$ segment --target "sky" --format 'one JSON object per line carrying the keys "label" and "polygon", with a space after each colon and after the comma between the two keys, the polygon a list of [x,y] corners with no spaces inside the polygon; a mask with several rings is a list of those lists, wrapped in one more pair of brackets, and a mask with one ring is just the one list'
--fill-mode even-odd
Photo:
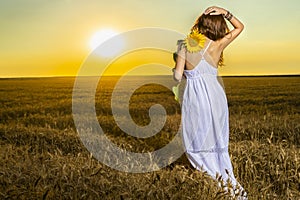
{"label": "sky", "polygon": [[[247,0],[147,0],[114,0],[108,1],[98,0],[0,0],[0,23],[1,27],[0,38],[0,77],[70,76],[76,76],[82,65],[92,52],[91,41],[94,35],[101,30],[113,29],[117,34],[144,27],[157,27],[176,31],[186,35],[200,14],[209,6],[215,5],[226,8],[244,23],[245,29],[237,39],[224,50],[225,67],[219,69],[220,75],[255,75],[300,74],[300,41],[299,37],[300,27],[300,14],[298,10],[300,6],[300,0]],[[124,73],[124,65],[128,65],[125,69],[133,68],[137,64],[136,59],[145,58],[145,63],[155,61],[172,68],[174,64],[169,53],[161,53],[145,50],[121,57],[122,62],[116,61],[113,66],[113,74]],[[173,47],[176,48],[176,40]],[[143,64],[143,60],[137,63]]]}

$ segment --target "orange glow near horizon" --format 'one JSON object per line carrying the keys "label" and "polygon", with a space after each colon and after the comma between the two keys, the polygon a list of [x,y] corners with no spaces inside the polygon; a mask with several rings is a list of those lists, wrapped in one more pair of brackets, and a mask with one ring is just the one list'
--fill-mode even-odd
{"label": "orange glow near horizon", "polygon": [[[36,77],[59,76],[76,76],[80,68],[91,52],[91,46],[95,47],[102,38],[135,29],[145,27],[157,27],[169,29],[186,34],[198,16],[206,7],[210,6],[212,2],[185,3],[183,12],[181,2],[172,2],[172,9],[169,2],[163,1],[155,4],[148,2],[141,3],[137,0],[129,2],[93,2],[89,4],[79,1],[39,2],[26,2],[4,1],[0,2],[0,12],[3,16],[0,20],[2,29],[0,40],[0,77]],[[299,22],[300,14],[297,9],[300,5],[300,1],[295,1],[288,3],[282,0],[277,1],[276,5],[256,0],[249,2],[234,0],[229,2],[219,1],[220,6],[227,8],[245,24],[245,29],[242,33],[224,52],[225,67],[219,69],[220,75],[255,75],[300,74],[300,38],[297,34],[300,30]],[[145,49],[145,50],[132,52],[116,59],[104,74],[109,75],[121,75],[131,68],[148,63],[156,63],[174,68],[174,64],[171,53]],[[150,70],[145,70],[144,74],[152,74]],[[96,36],[98,31],[103,31],[101,35]],[[176,41],[174,41],[174,50],[176,47]],[[252,14],[254,9],[257,14]]]}

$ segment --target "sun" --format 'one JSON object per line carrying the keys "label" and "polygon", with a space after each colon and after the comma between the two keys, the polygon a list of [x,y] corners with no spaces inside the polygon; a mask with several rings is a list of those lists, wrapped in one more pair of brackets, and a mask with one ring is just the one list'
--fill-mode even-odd
{"label": "sun", "polygon": [[[122,39],[122,35],[116,31],[112,29],[104,28],[106,29],[102,29],[93,34],[93,35],[90,40],[89,45],[92,51],[96,51],[97,55],[99,55],[103,57],[110,57],[115,56],[118,52],[122,50],[124,45],[124,40]],[[105,45],[105,47],[102,47],[102,46],[98,49],[99,46],[104,43],[106,44]],[[110,42],[106,43],[105,43],[107,40]]]}
{"label": "sun", "polygon": [[109,29],[102,29],[100,30],[93,34],[93,35],[90,40],[89,45],[92,50],[96,49],[98,46],[110,38],[118,34],[115,30]]}

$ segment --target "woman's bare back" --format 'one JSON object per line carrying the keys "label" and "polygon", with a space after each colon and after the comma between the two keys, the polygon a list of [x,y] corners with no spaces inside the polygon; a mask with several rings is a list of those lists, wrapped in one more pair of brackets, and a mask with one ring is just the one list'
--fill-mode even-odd
{"label": "woman's bare back", "polygon": [[194,68],[199,64],[202,58],[202,56],[203,50],[204,50],[207,48],[204,55],[204,59],[213,67],[217,68],[218,67],[218,63],[221,55],[221,51],[220,51],[218,42],[216,41],[211,41],[211,42],[208,48],[207,47],[208,45],[209,42],[207,41],[205,45],[202,51],[201,51],[194,53],[186,52],[186,69],[189,70],[193,69]]}

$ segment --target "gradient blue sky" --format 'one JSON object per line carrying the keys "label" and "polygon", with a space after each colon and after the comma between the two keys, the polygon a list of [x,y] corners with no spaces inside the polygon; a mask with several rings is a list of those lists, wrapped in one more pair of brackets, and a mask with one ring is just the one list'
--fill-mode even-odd
{"label": "gradient blue sky", "polygon": [[171,0],[116,0],[110,1],[88,0],[2,0],[0,3],[0,23],[1,27],[0,48],[0,77],[37,76],[55,76],[76,75],[82,63],[91,51],[88,44],[94,33],[102,29],[110,28],[120,32],[145,27],[158,27],[170,29],[186,34],[196,19],[208,6],[215,5],[223,7],[229,10],[245,24],[245,29],[241,36],[224,51],[226,66],[220,70],[221,74],[226,75],[289,74],[300,74],[300,41],[299,37],[300,27],[300,0],[279,0],[275,1],[267,0],[260,1],[256,0],[249,1],[235,0]]}

